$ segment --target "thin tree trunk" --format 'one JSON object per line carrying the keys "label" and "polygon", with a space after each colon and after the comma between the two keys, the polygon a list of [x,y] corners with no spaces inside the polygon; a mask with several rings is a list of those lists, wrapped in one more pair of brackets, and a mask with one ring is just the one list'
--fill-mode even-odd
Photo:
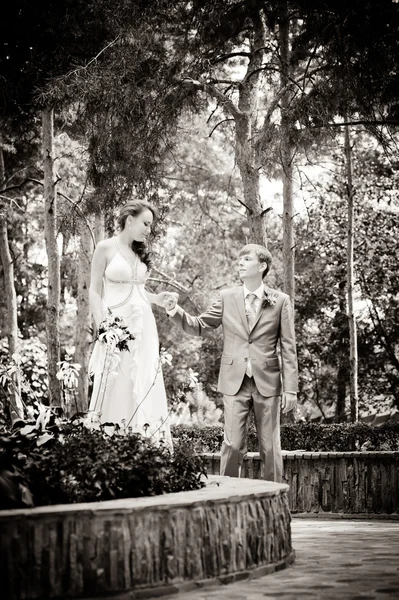
{"label": "thin tree trunk", "polygon": [[346,421],[346,394],[348,379],[348,334],[345,287],[346,289],[346,281],[342,281],[339,285],[339,315],[336,324],[340,338],[338,346],[338,359],[337,382],[336,411],[335,409],[335,421],[339,423]]}
{"label": "thin tree trunk", "polygon": [[88,367],[90,348],[92,337],[90,332],[91,326],[91,318],[89,302],[90,267],[93,250],[92,238],[86,223],[80,222],[80,239],[78,259],[78,271],[77,312],[75,339],[75,361],[81,365],[78,382],[77,398],[76,412],[85,412],[88,408]]}
{"label": "thin tree trunk", "polygon": [[[18,352],[19,343],[18,338],[17,305],[17,301],[14,283],[14,269],[13,260],[10,251],[8,237],[6,209],[0,211],[0,255],[3,268],[4,289],[6,304],[6,319],[9,359],[11,361],[14,354]],[[11,423],[24,418],[24,411],[21,399],[21,389],[20,374],[18,370],[12,376],[13,385],[10,385],[9,396],[9,408]],[[5,174],[5,170],[3,150],[0,142],[0,190],[4,188]]]}
{"label": "thin tree trunk", "polygon": [[60,260],[60,300],[64,305],[66,300],[65,295],[67,286],[68,278],[67,280],[68,272],[68,260],[65,258],[71,235],[67,232],[62,234],[62,246]]}
{"label": "thin tree trunk", "polygon": [[50,405],[62,409],[62,394],[60,382],[57,378],[58,364],[60,360],[59,321],[60,299],[60,260],[57,242],[57,196],[55,188],[53,146],[53,110],[47,108],[42,111],[42,119],[43,135],[42,142],[44,169],[44,197],[45,201],[44,214],[45,241],[48,260],[48,289],[46,313],[46,327],[48,359],[49,396]]}
{"label": "thin tree trunk", "polygon": [[279,26],[279,34],[281,65],[281,88],[287,88],[281,99],[281,156],[283,187],[283,289],[291,298],[292,305],[294,305],[295,295],[295,287],[294,272],[295,268],[293,220],[293,152],[291,139],[290,102],[290,94],[288,86],[290,73],[289,22],[287,3],[284,1]]}
{"label": "thin tree trunk", "polygon": [[[352,423],[358,421],[359,414],[358,383],[358,364],[357,341],[357,329],[354,311],[354,223],[355,219],[354,210],[354,203],[352,157],[352,152],[350,142],[350,137],[349,126],[345,125],[345,146],[347,181],[348,205],[347,253],[347,272],[348,294],[348,315],[349,329],[350,351],[350,399],[351,419]],[[345,122],[348,122],[348,115],[345,113]]]}

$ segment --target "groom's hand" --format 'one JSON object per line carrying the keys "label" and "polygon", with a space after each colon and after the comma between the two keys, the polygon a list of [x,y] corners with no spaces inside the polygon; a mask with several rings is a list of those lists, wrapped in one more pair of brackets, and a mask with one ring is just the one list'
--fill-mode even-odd
{"label": "groom's hand", "polygon": [[297,404],[297,395],[296,393],[288,392],[284,392],[282,396],[282,402],[281,404],[282,408],[282,412],[285,414],[296,408]]}

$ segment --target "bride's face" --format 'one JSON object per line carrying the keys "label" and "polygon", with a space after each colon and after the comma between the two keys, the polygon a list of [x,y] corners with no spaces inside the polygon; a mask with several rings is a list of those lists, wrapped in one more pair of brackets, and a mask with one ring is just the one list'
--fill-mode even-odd
{"label": "bride's face", "polygon": [[129,216],[126,221],[126,226],[133,241],[141,242],[145,242],[147,238],[151,231],[151,227],[153,222],[153,214],[149,209],[145,209],[140,213],[136,216]]}

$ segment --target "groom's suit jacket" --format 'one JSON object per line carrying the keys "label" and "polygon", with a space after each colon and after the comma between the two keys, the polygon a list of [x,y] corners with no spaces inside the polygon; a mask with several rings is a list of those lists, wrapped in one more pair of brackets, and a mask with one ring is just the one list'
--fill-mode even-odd
{"label": "groom's suit jacket", "polygon": [[[274,306],[263,300],[251,330],[249,327],[246,314],[243,287],[239,287],[223,290],[220,298],[203,313],[197,317],[191,316],[179,306],[176,313],[170,318],[189,334],[200,336],[208,329],[213,329],[222,324],[224,343],[219,376],[218,391],[227,395],[235,395],[239,391],[247,369],[248,360],[250,360],[256,387],[263,396],[279,396],[283,391],[297,392],[298,378],[294,323],[290,299],[286,294],[265,287],[265,292],[276,300]],[[281,365],[277,353],[277,345],[279,341],[281,346]]]}

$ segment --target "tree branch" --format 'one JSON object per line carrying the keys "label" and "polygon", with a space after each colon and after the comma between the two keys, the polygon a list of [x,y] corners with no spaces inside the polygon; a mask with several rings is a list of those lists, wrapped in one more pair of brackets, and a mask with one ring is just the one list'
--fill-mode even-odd
{"label": "tree branch", "polygon": [[118,40],[121,36],[121,34],[118,34],[118,35],[115,39],[110,42],[95,56],[85,65],[83,65],[72,71],[71,71],[65,75],[65,79],[73,75],[78,74],[79,71],[85,70],[103,54],[106,50],[114,45]]}
{"label": "tree branch", "polygon": [[251,208],[244,202],[236,196],[237,201],[244,207],[245,207],[249,214],[251,214],[253,213],[253,209]]}
{"label": "tree branch", "polygon": [[208,83],[192,79],[186,78],[180,83],[184,84],[191,85],[195,88],[204,92],[210,96],[216,98],[227,112],[229,112],[234,119],[242,118],[242,113],[232,101],[222,92],[212,85]]}
{"label": "tree branch", "polygon": [[[57,189],[57,194],[65,199],[73,205],[74,209],[78,212],[85,222],[86,225],[89,230],[95,248],[96,246],[95,237],[93,232],[87,219],[79,205],[66,195],[58,190]],[[24,181],[17,185],[11,186],[7,188],[3,191],[8,191],[16,189],[23,187],[26,183],[31,182],[44,187],[44,183],[39,180],[32,178],[26,178]],[[54,185],[61,179],[57,179]],[[13,199],[5,198],[11,201]]]}
{"label": "tree branch", "polygon": [[228,80],[220,79],[211,79],[210,78],[209,83],[214,84],[224,84],[232,86],[236,86],[240,85],[241,82],[239,81]]}
{"label": "tree branch", "polygon": [[174,280],[165,273],[159,269],[153,266],[152,265],[151,270],[152,270],[159,274],[163,279],[163,283],[168,282],[168,284],[183,292],[187,294],[189,293],[189,289],[185,287],[181,284]]}
{"label": "tree branch", "polygon": [[211,137],[213,133],[217,128],[220,125],[226,122],[236,121],[235,120],[234,118],[228,118],[221,121],[215,125],[209,135],[209,137]]}
{"label": "tree branch", "polygon": [[258,216],[262,217],[268,213],[269,211],[273,210],[273,207],[269,207],[261,211],[260,215]]}
{"label": "tree branch", "polygon": [[219,55],[221,56],[215,58],[212,62],[214,63],[221,62],[228,59],[241,56],[241,57],[250,58],[252,53],[248,52],[242,51],[240,52],[234,52],[223,55]]}
{"label": "tree branch", "polygon": [[318,125],[312,125],[308,127],[318,129],[326,127],[344,127],[348,125],[351,126],[356,126],[361,125],[365,126],[370,125],[394,125],[399,126],[399,120],[389,119],[384,120],[365,120],[349,121],[345,121],[338,123],[327,123],[322,125],[316,126]]}

